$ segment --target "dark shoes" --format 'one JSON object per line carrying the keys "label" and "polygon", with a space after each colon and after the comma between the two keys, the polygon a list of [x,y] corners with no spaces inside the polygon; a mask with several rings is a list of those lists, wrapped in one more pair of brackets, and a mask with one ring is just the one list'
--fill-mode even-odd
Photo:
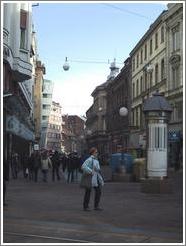
{"label": "dark shoes", "polygon": [[91,210],[89,208],[85,208],[82,210],[90,212]]}

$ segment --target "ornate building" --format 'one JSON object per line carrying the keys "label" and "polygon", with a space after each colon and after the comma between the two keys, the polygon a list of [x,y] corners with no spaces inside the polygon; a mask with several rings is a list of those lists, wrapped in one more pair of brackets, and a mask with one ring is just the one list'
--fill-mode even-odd
{"label": "ornate building", "polygon": [[137,44],[130,54],[132,63],[132,102],[131,109],[132,107],[131,122],[134,128],[131,132],[131,147],[138,149],[138,148],[143,147],[145,148],[145,143],[143,140],[145,136],[145,123],[144,116],[142,110],[142,105],[145,99],[150,96],[157,90],[160,92],[166,92],[166,75],[167,67],[165,64],[167,63],[166,48],[166,29],[164,19],[166,12],[167,11],[163,11],[150,27],[149,29]]}
{"label": "ornate building", "polygon": [[[122,151],[127,151],[130,146],[130,131],[129,131],[131,107],[131,65],[130,58],[127,58],[124,63],[124,67],[122,68],[120,72],[114,79],[109,81],[107,87],[107,111],[106,118],[107,132],[109,148],[109,153],[114,153]],[[120,116],[119,111],[123,107],[127,108],[129,114],[125,116]]]}
{"label": "ornate building", "polygon": [[172,107],[173,111],[171,116],[171,120],[169,124],[169,165],[177,167],[182,164],[183,144],[183,4],[177,3],[177,4],[171,2],[168,6],[168,11],[165,17],[165,21],[167,33],[166,45],[167,49],[167,89],[165,95],[170,103]]}

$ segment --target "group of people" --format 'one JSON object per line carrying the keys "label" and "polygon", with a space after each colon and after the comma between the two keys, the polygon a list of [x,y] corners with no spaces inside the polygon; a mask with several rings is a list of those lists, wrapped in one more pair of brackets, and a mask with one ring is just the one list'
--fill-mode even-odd
{"label": "group of people", "polygon": [[61,154],[57,151],[51,152],[45,151],[47,150],[42,151],[34,150],[30,156],[24,154],[20,157],[17,153],[13,153],[10,161],[11,173],[13,179],[17,179],[18,178],[18,174],[22,169],[24,178],[31,180],[38,181],[38,176],[39,170],[41,170],[43,175],[43,181],[47,183],[48,177],[48,173],[50,169],[52,173],[52,179],[53,181],[61,179],[60,174],[60,167],[64,173],[67,173],[67,181],[68,183],[73,182],[78,176],[78,172],[82,170],[80,169],[82,162],[82,158],[75,152],[67,154],[69,155],[63,154]]}
{"label": "group of people", "polygon": [[[43,181],[46,182],[48,181],[48,172],[51,167],[52,171],[52,180],[55,181],[55,179],[59,180],[61,179],[59,170],[61,164],[63,172],[67,171],[67,182],[73,182],[76,175],[76,179],[79,171],[82,173],[81,177],[90,176],[90,186],[85,186],[85,192],[83,200],[83,207],[84,211],[90,211],[89,205],[92,188],[94,188],[95,192],[94,207],[95,210],[102,210],[99,206],[101,195],[101,191],[104,184],[103,178],[100,172],[100,165],[98,159],[98,152],[97,148],[90,148],[90,155],[83,158],[78,157],[76,153],[72,153],[68,155],[60,155],[57,150],[51,155],[48,154],[48,151],[44,151],[40,152],[36,150],[28,157],[25,154],[22,158],[22,168],[24,177],[37,182],[38,180],[38,173],[41,168],[43,176]],[[11,168],[12,178],[17,179],[20,166],[20,159],[17,153],[13,153],[10,166]],[[4,185],[3,196],[4,206],[5,204],[6,183],[7,179],[7,170],[8,169],[4,168],[3,187]],[[9,166],[8,164],[4,166]]]}

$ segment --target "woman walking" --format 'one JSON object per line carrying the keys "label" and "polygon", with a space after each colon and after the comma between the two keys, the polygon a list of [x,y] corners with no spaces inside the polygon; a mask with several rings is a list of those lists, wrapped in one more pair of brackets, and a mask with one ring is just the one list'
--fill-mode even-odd
{"label": "woman walking", "polygon": [[90,186],[86,186],[85,189],[84,199],[83,203],[83,207],[84,211],[90,211],[89,206],[90,197],[92,188],[93,187],[95,191],[94,204],[94,209],[97,210],[102,210],[99,206],[101,195],[101,189],[104,184],[103,178],[102,177],[100,173],[100,167],[99,162],[97,158],[98,154],[97,148],[93,147],[90,150],[90,157],[86,159],[82,166],[83,173],[82,176],[82,180],[83,182],[83,177],[89,175],[90,179]]}
{"label": "woman walking", "polygon": [[49,168],[53,167],[52,166],[52,163],[49,157],[48,156],[47,151],[46,151],[42,153],[41,162],[41,167],[43,175],[43,181],[46,182],[48,181],[48,172]]}

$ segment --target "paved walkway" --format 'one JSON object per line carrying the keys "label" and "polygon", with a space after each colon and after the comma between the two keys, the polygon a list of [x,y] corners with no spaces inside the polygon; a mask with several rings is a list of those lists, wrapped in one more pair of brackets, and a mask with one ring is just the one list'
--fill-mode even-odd
{"label": "paved walkway", "polygon": [[[103,191],[101,205],[105,210],[99,211],[84,212],[82,209],[82,202],[84,191],[79,188],[78,182],[67,184],[64,175],[61,181],[52,182],[50,177],[49,183],[43,183],[41,177],[38,183],[32,182],[25,180],[21,177],[17,180],[10,180],[8,187],[8,192],[7,197],[8,207],[4,207],[4,222],[3,226],[4,234],[4,242],[9,243],[87,243],[91,242],[102,243],[178,243],[182,241],[182,171],[173,175],[174,186],[174,190],[172,194],[146,194],[140,192],[140,183],[120,183],[106,182]],[[108,169],[103,172],[107,173],[107,179],[110,174]],[[90,206],[93,207],[93,193]]]}

